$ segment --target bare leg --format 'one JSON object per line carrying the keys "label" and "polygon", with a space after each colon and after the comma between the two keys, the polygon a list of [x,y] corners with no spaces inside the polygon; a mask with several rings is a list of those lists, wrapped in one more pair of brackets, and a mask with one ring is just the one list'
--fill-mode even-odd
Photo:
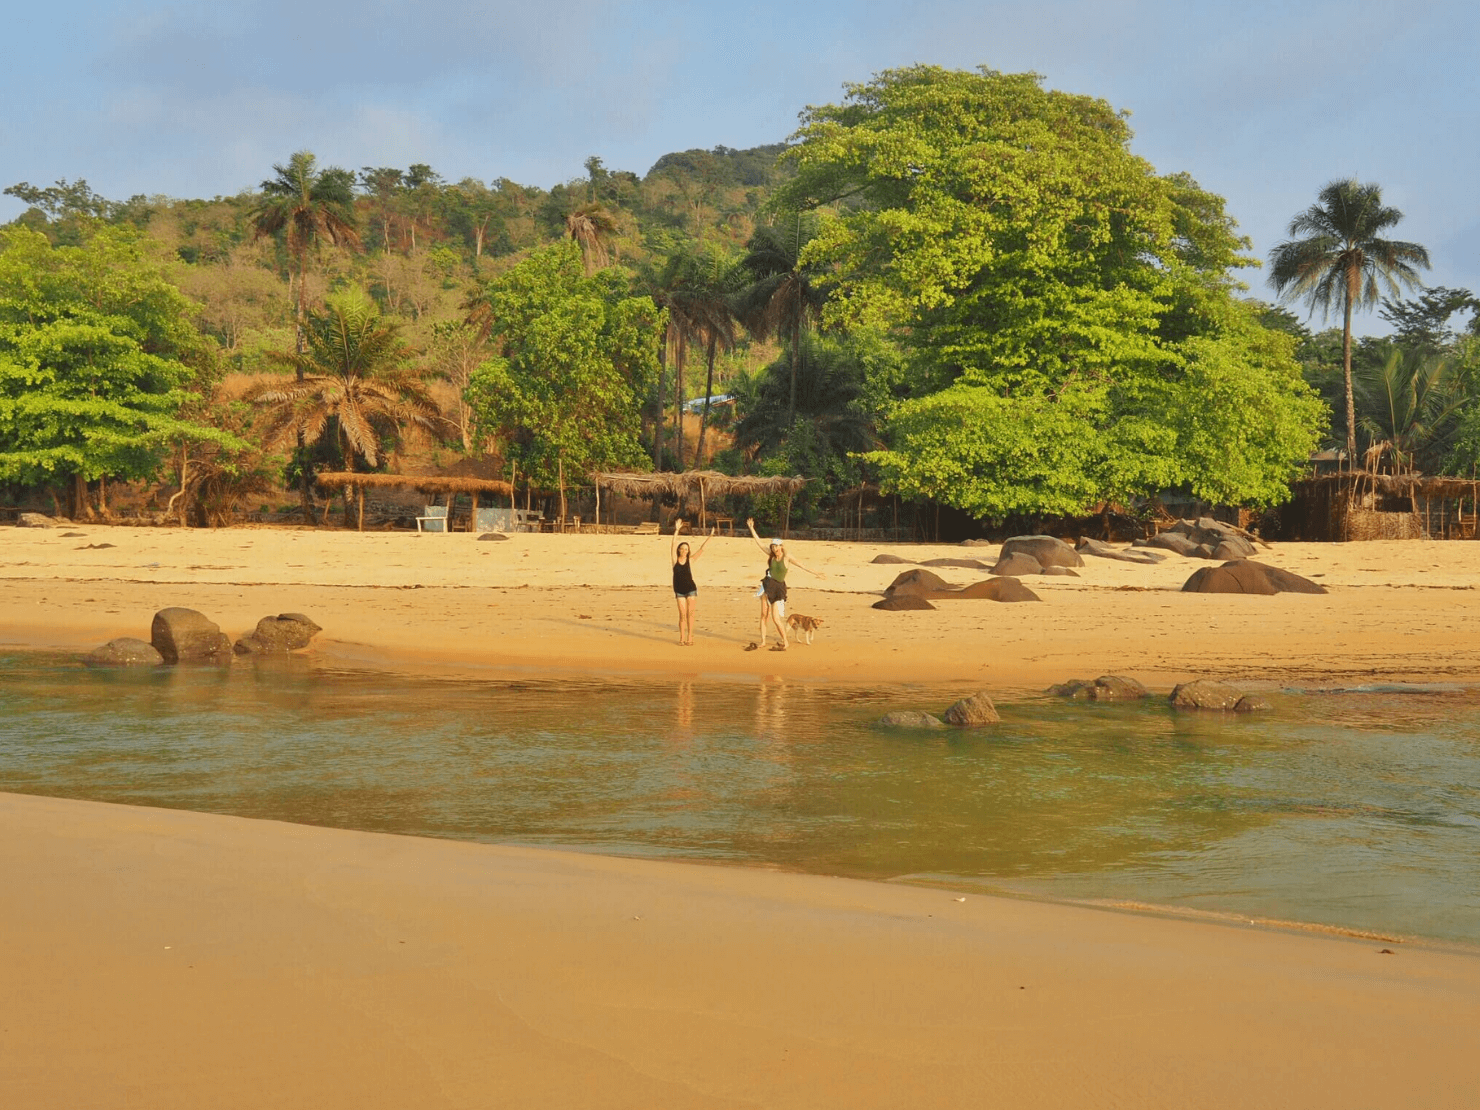
{"label": "bare leg", "polygon": [[697,604],[697,597],[692,597],[687,600],[686,627],[688,644],[693,647],[694,641],[693,624],[695,611]]}
{"label": "bare leg", "polygon": [[697,598],[680,598],[679,602],[681,614],[680,626],[681,638],[681,643],[689,646],[693,645],[693,614]]}
{"label": "bare leg", "polygon": [[780,643],[784,647],[789,646],[785,621],[785,600],[781,600],[772,604],[771,613],[774,626],[776,628]]}
{"label": "bare leg", "polygon": [[761,647],[765,647],[767,632],[767,622],[771,615],[771,603],[763,597],[762,601],[759,628],[759,643]]}
{"label": "bare leg", "polygon": [[685,641],[685,635],[686,599],[682,597],[676,597],[676,601],[678,612],[678,620],[679,644],[682,645]]}

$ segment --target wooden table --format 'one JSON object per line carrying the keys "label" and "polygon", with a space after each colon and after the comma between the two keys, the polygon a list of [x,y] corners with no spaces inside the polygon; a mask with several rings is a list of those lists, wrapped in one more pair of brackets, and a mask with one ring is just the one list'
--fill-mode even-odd
{"label": "wooden table", "polygon": [[727,535],[733,536],[735,533],[734,525],[735,523],[734,518],[726,516],[714,516],[711,519],[716,529],[724,529]]}

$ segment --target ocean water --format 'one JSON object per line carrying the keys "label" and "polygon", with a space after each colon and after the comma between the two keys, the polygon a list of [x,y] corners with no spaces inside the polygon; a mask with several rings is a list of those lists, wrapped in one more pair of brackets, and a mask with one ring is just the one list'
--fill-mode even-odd
{"label": "ocean water", "polygon": [[1035,698],[1001,705],[1002,725],[973,732],[902,733],[879,730],[871,723],[892,708],[940,709],[961,692],[922,688],[863,689],[783,682],[440,680],[327,670],[301,659],[127,673],[84,669],[68,656],[0,655],[0,790],[196,810],[364,830],[752,865],[883,880],[909,880],[1042,897],[1129,902],[1480,945],[1480,692],[1452,688],[1274,694],[1272,713],[1247,716],[1173,713],[1161,701],[1106,706]]}

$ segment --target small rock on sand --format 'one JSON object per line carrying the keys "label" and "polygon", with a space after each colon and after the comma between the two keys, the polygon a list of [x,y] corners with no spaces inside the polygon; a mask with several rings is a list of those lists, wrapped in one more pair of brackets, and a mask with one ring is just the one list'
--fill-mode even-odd
{"label": "small rock on sand", "polygon": [[261,619],[253,632],[241,638],[233,648],[238,655],[283,653],[307,647],[314,636],[323,629],[302,613],[285,613],[277,616],[268,616]]}
{"label": "small rock on sand", "polygon": [[999,722],[1000,718],[989,696],[983,691],[969,697],[959,700],[946,710],[944,717],[946,723],[959,727],[974,727]]}
{"label": "small rock on sand", "polygon": [[1042,600],[1031,589],[1021,583],[1017,578],[1008,576],[981,581],[949,594],[936,595],[936,599],[984,599],[1008,603],[1038,601]]}
{"label": "small rock on sand", "polygon": [[150,643],[134,637],[122,637],[110,641],[86,655],[83,661],[87,666],[98,667],[159,666],[165,662],[160,652]]}
{"label": "small rock on sand", "polygon": [[18,514],[16,522],[18,527],[43,528],[52,528],[55,524],[55,520],[43,514],[32,512],[23,512]]}
{"label": "small rock on sand", "polygon": [[1005,553],[990,570],[991,574],[1001,576],[1018,576],[1039,574],[1043,572],[1044,566],[1035,557],[1021,552]]}
{"label": "small rock on sand", "polygon": [[883,716],[877,723],[880,727],[890,728],[939,730],[947,727],[940,719],[931,714],[920,711],[894,711]]}
{"label": "small rock on sand", "polygon": [[909,595],[921,597],[952,590],[950,584],[929,570],[917,569],[900,573],[885,590],[886,597]]}
{"label": "small rock on sand", "polygon": [[926,567],[948,567],[979,570],[987,570],[990,566],[978,560],[971,559],[938,558],[924,561],[918,565]]}
{"label": "small rock on sand", "polygon": [[871,608],[888,611],[927,610],[934,610],[936,607],[924,598],[916,595],[904,594],[886,598],[873,604]]}
{"label": "small rock on sand", "polygon": [[1041,574],[1048,576],[1057,576],[1080,577],[1077,571],[1070,568],[1057,566],[1048,566],[1041,569]]}
{"label": "small rock on sand", "polygon": [[871,562],[875,564],[909,564],[911,561],[896,555],[883,553],[876,556]]}
{"label": "small rock on sand", "polygon": [[481,534],[477,537],[478,541],[506,541],[509,537],[503,533],[497,532],[488,532]]}

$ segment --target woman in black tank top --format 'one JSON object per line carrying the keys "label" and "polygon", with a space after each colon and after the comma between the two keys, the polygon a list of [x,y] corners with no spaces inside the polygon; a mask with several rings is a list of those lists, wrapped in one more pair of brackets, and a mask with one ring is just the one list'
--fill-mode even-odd
{"label": "woman in black tank top", "polygon": [[716,533],[713,529],[697,551],[691,553],[689,542],[678,542],[677,538],[686,524],[681,518],[675,521],[673,537],[670,546],[673,588],[678,609],[680,646],[693,646],[693,616],[697,601],[697,588],[693,579],[691,565],[693,560],[701,556],[710,539]]}

